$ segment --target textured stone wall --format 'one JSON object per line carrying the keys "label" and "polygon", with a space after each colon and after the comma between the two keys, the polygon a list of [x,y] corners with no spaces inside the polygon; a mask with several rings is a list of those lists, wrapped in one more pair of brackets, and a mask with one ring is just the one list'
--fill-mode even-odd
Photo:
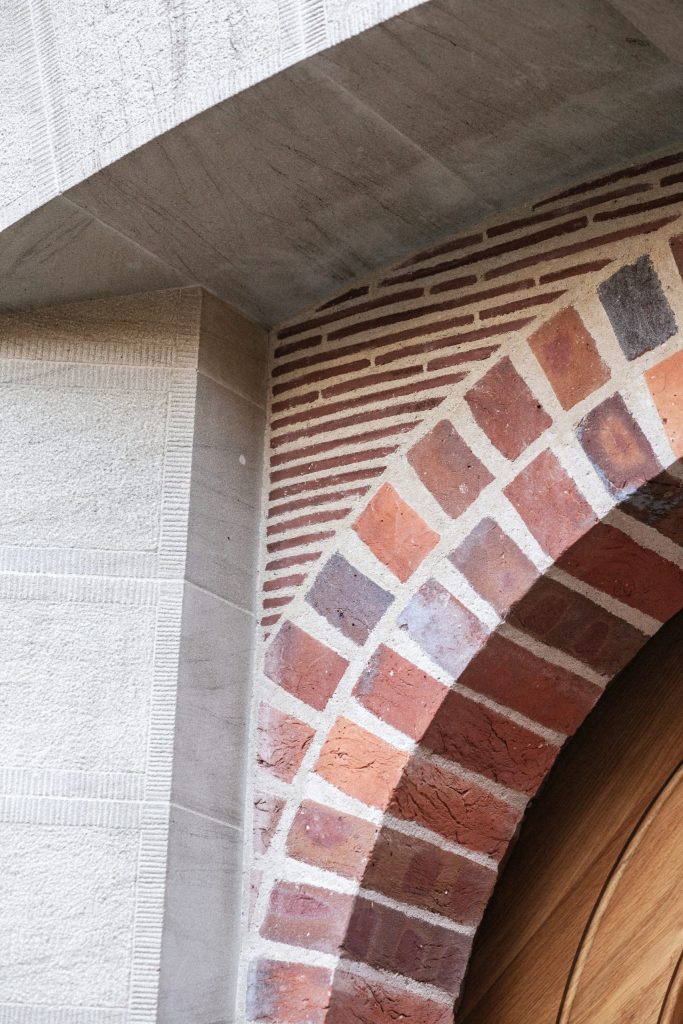
{"label": "textured stone wall", "polygon": [[323,0],[166,0],[109,2],[105,0],[4,0],[0,5],[0,81],[4,100],[0,120],[0,230],[109,163],[197,113],[300,60],[414,6],[420,0],[365,0],[328,4]]}
{"label": "textured stone wall", "polygon": [[682,345],[679,327],[683,318],[681,156],[676,154],[537,202],[533,209],[420,255],[278,331],[272,365],[270,500],[264,563],[265,632],[254,711],[252,899],[245,949],[251,963],[245,985],[247,1019],[282,1024],[338,1024],[355,1019],[382,1024],[400,1017],[424,1024],[451,1022],[473,938],[501,862],[525,810],[566,738],[574,732],[613,676],[683,603]]}
{"label": "textured stone wall", "polygon": [[231,1020],[242,851],[242,801],[261,439],[263,428],[264,336],[197,289],[50,309],[0,320],[0,373],[3,474],[0,551],[0,700],[4,736],[0,756],[0,814],[3,926],[0,930],[0,1020],[5,1024],[150,1024],[154,1021]]}

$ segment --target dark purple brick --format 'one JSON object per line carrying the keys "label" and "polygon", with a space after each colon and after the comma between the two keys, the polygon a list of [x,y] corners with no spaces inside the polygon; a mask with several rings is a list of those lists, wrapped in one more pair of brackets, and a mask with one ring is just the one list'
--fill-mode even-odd
{"label": "dark purple brick", "polygon": [[632,360],[662,344],[676,333],[677,327],[673,313],[666,298],[651,259],[644,255],[634,263],[623,267],[599,286],[598,293],[622,349],[627,359]]}
{"label": "dark purple brick", "polygon": [[342,555],[334,554],[319,573],[305,600],[331,624],[357,644],[363,644],[393,601],[392,596],[353,566]]}

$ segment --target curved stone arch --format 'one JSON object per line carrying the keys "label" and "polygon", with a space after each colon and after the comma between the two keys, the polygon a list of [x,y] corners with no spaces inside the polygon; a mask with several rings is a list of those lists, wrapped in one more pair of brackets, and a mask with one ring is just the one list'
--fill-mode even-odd
{"label": "curved stone arch", "polygon": [[[262,706],[260,759],[281,780],[260,803],[262,847],[273,834],[253,918],[248,1018],[280,1022],[409,1019],[431,1024],[450,1022],[473,936],[525,804],[543,781],[563,740],[574,732],[608,683],[655,630],[683,606],[683,482],[677,462],[683,451],[678,381],[683,373],[683,352],[677,326],[683,313],[683,292],[666,245],[656,245],[651,255],[641,253],[587,295],[555,313],[528,338],[518,337],[464,394],[454,394],[400,459],[344,536],[265,653],[270,703]],[[569,395],[562,379],[566,358],[580,359],[579,388]],[[383,543],[389,523],[393,543]]]}

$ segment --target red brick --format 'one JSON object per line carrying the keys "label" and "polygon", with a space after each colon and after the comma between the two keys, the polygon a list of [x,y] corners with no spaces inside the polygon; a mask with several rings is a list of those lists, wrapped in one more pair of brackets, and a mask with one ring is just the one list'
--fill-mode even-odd
{"label": "red brick", "polygon": [[379,835],[363,877],[363,886],[396,900],[440,914],[462,924],[473,925],[479,922],[495,883],[496,873],[468,858],[444,850],[419,838],[412,837],[388,828],[383,828]]}
{"label": "red brick", "polygon": [[453,309],[453,303],[449,300],[444,302],[425,305],[411,309],[399,311],[369,320],[349,325],[330,331],[328,337],[332,340],[339,340],[362,333],[428,316],[433,317],[433,321],[426,324],[427,331],[452,328],[466,325],[474,321],[474,317],[470,314],[457,316],[437,321],[436,314]]}
{"label": "red brick", "polygon": [[297,395],[290,395],[285,399],[272,402],[271,409],[272,412],[277,412],[297,407],[315,401],[319,396],[319,391],[315,390]]}
{"label": "red brick", "polygon": [[328,561],[318,575],[305,600],[331,624],[356,644],[364,643],[392,602],[392,596],[358,570],[339,554],[335,554]]}
{"label": "red brick", "polygon": [[[462,331],[432,340],[423,340],[411,346],[401,344],[395,349],[376,357],[376,364],[388,363],[411,356],[429,353],[446,349],[458,349],[458,353],[462,356],[461,361],[471,358],[482,358],[483,349],[463,349],[464,345],[469,342],[497,337],[501,335],[506,335],[531,323],[536,318],[532,316],[500,324],[491,324],[466,331]],[[427,332],[421,331],[417,336],[423,338]],[[406,340],[396,337],[395,341],[400,342]]]}
{"label": "red brick", "polygon": [[337,365],[320,370],[316,370],[287,381],[272,385],[272,394],[276,396],[311,383],[315,383],[367,369],[371,364],[370,360],[366,358]]}
{"label": "red brick", "polygon": [[424,738],[423,745],[428,749],[467,769],[509,788],[530,796],[534,794],[556,757],[558,749],[531,731],[518,725],[503,715],[452,690],[447,696]]}
{"label": "red brick", "polygon": [[350,472],[323,477],[313,481],[307,480],[289,484],[282,487],[273,489],[269,492],[268,499],[272,501],[295,494],[356,481],[372,479],[384,472],[383,467],[359,468]]}
{"label": "red brick", "polygon": [[279,569],[286,569],[297,565],[309,563],[315,561],[320,557],[319,553],[313,552],[311,553],[302,553],[297,555],[284,557],[280,559],[273,560],[268,562],[265,567],[266,571],[273,571]]}
{"label": "red brick", "polygon": [[332,492],[316,495],[311,495],[280,504],[270,506],[268,513],[269,519],[284,513],[333,503],[344,500],[348,500],[353,497],[363,496],[369,489],[368,485],[341,491]]}
{"label": "red brick", "polygon": [[278,469],[270,472],[270,479],[272,483],[307,475],[313,475],[328,469],[347,466],[351,464],[385,458],[396,450],[395,446],[385,446],[374,449],[357,452],[350,454],[308,461],[291,466],[285,469]]}
{"label": "red brick", "polygon": [[[535,283],[534,277],[521,280],[490,288],[482,289],[468,293],[454,300],[454,304],[460,305],[477,304],[484,300],[522,291],[526,291],[534,287]],[[438,282],[429,289],[432,294],[437,294],[454,290],[462,290],[463,282],[474,283],[471,278],[456,278]]]}
{"label": "red brick", "polygon": [[271,705],[262,703],[259,709],[257,732],[257,764],[285,782],[291,782],[298,770],[315,733],[310,727],[303,722],[280,711]]}
{"label": "red brick", "polygon": [[678,352],[645,372],[645,377],[673,451],[677,457],[683,457],[683,352]]}
{"label": "red brick", "polygon": [[408,460],[420,479],[447,514],[454,518],[460,515],[478,496],[483,488],[493,480],[493,476],[474,454],[457,432],[450,420],[442,420],[408,452]]}
{"label": "red brick", "polygon": [[522,714],[545,727],[571,735],[584,719],[602,693],[601,688],[565,669],[551,663],[497,633],[491,635],[487,643],[470,663],[460,677],[460,684]]}
{"label": "red brick", "polygon": [[504,617],[512,604],[526,592],[538,576],[538,570],[515,543],[494,520],[485,517],[449,557],[453,565],[462,572],[474,589],[480,594]]}
{"label": "red brick", "polygon": [[565,290],[560,290],[554,292],[544,293],[515,301],[513,301],[491,307],[479,311],[479,318],[483,321],[523,310],[532,309],[537,306],[549,304],[565,294]]}
{"label": "red brick", "polygon": [[287,620],[282,626],[266,653],[264,670],[267,677],[317,710],[322,710],[335,690],[348,665],[347,661],[327,646]]}
{"label": "red brick", "polygon": [[448,691],[445,686],[385,645],[380,645],[370,660],[355,686],[353,695],[361,704],[384,721],[417,740],[421,738]]}
{"label": "red brick", "polygon": [[663,623],[683,607],[683,572],[675,565],[649,549],[644,548],[621,531],[605,523],[599,523],[559,559],[557,566],[576,578],[659,620]]}
{"label": "red brick", "polygon": [[683,154],[678,153],[624,169],[580,184],[558,193],[535,204],[533,208],[535,209],[560,199],[583,194],[590,191],[618,181],[639,176],[648,172],[670,166],[681,161]]}
{"label": "red brick", "polygon": [[344,942],[344,955],[353,960],[367,963],[372,967],[412,978],[416,981],[434,985],[449,992],[454,996],[458,993],[471,947],[471,937],[444,927],[431,924],[365,898],[358,898],[355,902],[352,915]]}
{"label": "red brick", "polygon": [[297,586],[301,584],[307,577],[303,574],[296,574],[283,577],[274,578],[265,582],[262,589],[265,593]]}
{"label": "red brick", "polygon": [[309,885],[278,881],[273,888],[268,909],[260,933],[268,939],[331,954],[337,953],[341,949],[353,909],[354,897]]}
{"label": "red brick", "polygon": [[[278,332],[278,338],[284,339],[310,329],[336,323],[341,320],[358,314],[404,301],[420,298],[423,294],[422,288],[413,288],[385,296],[358,303],[351,307],[330,313],[288,326]],[[357,297],[366,293],[368,288],[355,290],[346,294],[347,299]],[[275,350],[275,356],[281,355],[281,351]],[[337,300],[336,305],[341,301]]]}
{"label": "red brick", "polygon": [[368,805],[384,808],[398,783],[409,756],[346,718],[340,718],[332,726],[315,767],[316,772],[337,788]]}
{"label": "red brick", "polygon": [[338,306],[355,298],[368,294],[369,290],[368,285],[351,289],[325,302],[317,307],[316,311],[320,311]]}
{"label": "red brick", "polygon": [[314,348],[320,345],[322,341],[322,334],[315,334],[290,343],[278,346],[274,352],[274,357],[279,358],[303,350],[310,348]]}
{"label": "red brick", "polygon": [[557,557],[596,522],[596,517],[591,507],[551,451],[545,451],[529,464],[503,491],[517,510],[533,535],[544,550],[553,557]]}
{"label": "red brick", "polygon": [[261,959],[249,964],[246,1013],[249,1021],[265,1022],[269,1024],[330,1024],[326,1012],[330,997],[331,975],[326,968]]}
{"label": "red brick", "polygon": [[567,307],[546,323],[530,337],[529,344],[548,378],[559,401],[564,409],[569,409],[592,393],[609,379],[610,372],[598,352],[594,339],[585,327],[581,318],[573,307]]}
{"label": "red brick", "polygon": [[304,515],[285,520],[280,521],[267,527],[267,536],[275,536],[280,533],[285,533],[297,529],[305,528],[339,520],[345,518],[351,511],[351,506],[338,509],[330,509]]}
{"label": "red brick", "polygon": [[599,222],[613,220],[621,217],[632,216],[643,212],[661,208],[672,205],[679,204],[683,198],[683,193],[678,193],[670,194],[653,199],[625,206],[619,207],[613,210],[601,211],[595,214],[593,218],[594,222]]}
{"label": "red brick", "polygon": [[254,852],[257,857],[261,856],[267,851],[278,824],[285,804],[284,800],[272,795],[264,794],[256,794],[254,801],[253,831],[254,843]]}
{"label": "red brick", "polygon": [[413,821],[453,842],[473,851],[487,854],[499,860],[504,854],[517,826],[522,812],[465,778],[455,770],[449,770],[419,757],[414,757],[408,764],[394,793],[388,808],[389,812],[401,820]]}
{"label": "red brick", "polygon": [[551,425],[552,421],[516,370],[508,357],[504,357],[483,376],[467,393],[465,397],[478,424],[497,448],[509,459],[514,460]]}
{"label": "red brick", "polygon": [[[312,436],[368,423],[377,420],[407,414],[428,411],[438,405],[441,399],[437,397],[430,397],[417,401],[401,403],[393,406],[360,412],[344,417],[336,417],[313,426],[310,421],[323,416],[327,417],[334,411],[330,408],[315,410],[305,416],[306,425],[299,429],[282,434],[274,434],[271,438],[271,448],[275,449],[284,444],[303,438],[308,438]],[[344,406],[348,403],[341,402],[328,404]],[[271,423],[271,432],[275,426]]]}
{"label": "red brick", "polygon": [[340,812],[311,801],[305,801],[298,809],[287,839],[287,853],[293,858],[351,878],[360,878],[373,845],[376,834],[375,825],[351,815]]}
{"label": "red brick", "polygon": [[334,536],[334,531],[320,531],[316,533],[296,536],[268,543],[265,547],[269,555],[277,552],[299,547],[312,543],[321,543],[325,540]]}
{"label": "red brick", "polygon": [[661,468],[650,445],[641,429],[627,408],[621,396],[617,394],[606,400],[590,412],[580,423],[577,429],[577,437],[607,488],[615,497],[622,498],[658,474]]}
{"label": "red brick", "polygon": [[549,577],[541,577],[530,591],[513,609],[509,618],[510,623],[529,635],[578,659],[603,674],[612,675],[621,669],[640,649],[647,638],[639,631],[578,593]]}
{"label": "red brick", "polygon": [[488,634],[488,628],[448,591],[434,580],[429,580],[418,591],[401,614],[398,621],[399,627],[405,629],[412,639],[439,665],[454,677],[458,677],[472,657],[485,641]]}
{"label": "red brick", "polygon": [[556,282],[571,277],[581,276],[598,271],[604,268],[614,261],[613,257],[591,261],[583,262],[570,267],[566,267],[559,270],[543,274],[539,278],[539,283],[542,284]]}
{"label": "red brick", "polygon": [[451,1007],[398,987],[376,977],[368,978],[353,974],[345,973],[338,969],[335,973],[335,980],[325,1024],[396,1024],[401,1021],[411,1024],[452,1024],[453,1012]]}
{"label": "red brick", "polygon": [[404,501],[389,483],[385,483],[374,496],[356,521],[353,527],[359,536],[375,555],[381,561],[403,582],[409,578],[439,541],[439,535],[431,529],[412,507]]}
{"label": "red brick", "polygon": [[680,479],[668,473],[661,473],[638,490],[618,506],[625,513],[655,529],[664,536],[672,540],[678,545],[683,545],[683,485]]}
{"label": "red brick", "polygon": [[353,444],[364,444],[406,432],[418,424],[421,420],[411,420],[365,432],[352,431],[351,436],[342,436],[301,448],[273,455],[270,459],[270,466],[276,467],[307,458]]}
{"label": "red brick", "polygon": [[[414,377],[421,376],[422,370],[421,366],[408,366],[400,368],[371,374],[364,374],[360,377],[355,377],[349,380],[322,389],[322,397],[326,399],[330,397],[376,386],[377,384],[404,379],[408,377]],[[375,393],[373,399],[378,398]]]}

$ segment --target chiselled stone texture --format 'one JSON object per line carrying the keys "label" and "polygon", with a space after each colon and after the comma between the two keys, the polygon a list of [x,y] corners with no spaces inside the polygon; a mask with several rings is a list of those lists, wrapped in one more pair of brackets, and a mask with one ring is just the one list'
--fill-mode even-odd
{"label": "chiselled stone texture", "polygon": [[375,555],[403,582],[408,579],[438,542],[439,535],[430,528],[412,507],[402,499],[390,484],[384,484],[354,524],[354,529]]}
{"label": "chiselled stone texture", "polygon": [[326,646],[292,623],[285,622],[267,652],[265,670],[267,676],[305,702],[320,710],[325,706],[340,680],[347,666],[348,662]]}
{"label": "chiselled stone texture", "polygon": [[636,263],[623,267],[599,287],[598,292],[624,353],[629,360],[635,359],[663,343],[677,331],[676,322],[650,258],[644,255]]}
{"label": "chiselled stone texture", "polygon": [[373,629],[392,601],[391,595],[353,566],[343,556],[335,555],[325,565],[307,596],[308,603],[342,633],[358,644],[365,642]]}
{"label": "chiselled stone texture", "polygon": [[587,330],[576,310],[570,306],[549,320],[530,337],[529,343],[564,409],[570,409],[606,382],[609,377],[609,370],[600,356],[593,338]]}
{"label": "chiselled stone texture", "polygon": [[[329,335],[365,323],[359,334],[338,335],[375,364],[348,380],[349,401],[362,398],[364,388],[404,387],[399,377],[378,382],[375,374],[419,369],[410,387],[423,384],[432,358],[451,362],[478,350],[460,380],[450,380],[441,401],[419,411],[423,422],[392,438],[396,451],[363,461],[354,445],[341,444],[329,473],[331,495],[354,488],[347,521],[328,519],[325,539],[307,541],[306,586],[287,607],[287,619],[350,662],[322,716],[315,707],[300,712],[313,733],[292,783],[272,787],[287,802],[265,857],[255,862],[264,879],[255,907],[254,954],[269,960],[276,940],[304,964],[334,963],[324,1024],[340,1024],[346,1013],[373,1024],[406,1014],[421,1022],[450,1021],[473,935],[527,802],[543,783],[562,744],[581,724],[607,685],[658,626],[683,606],[683,576],[678,548],[683,541],[683,487],[676,452],[680,339],[673,333],[631,359],[598,289],[621,269],[649,265],[628,293],[637,326],[650,316],[639,309],[659,293],[677,322],[683,312],[683,282],[670,255],[671,227],[660,223],[650,239],[603,251],[552,257],[550,237],[546,254],[499,252],[493,265],[481,237],[447,243],[385,275],[378,284],[319,309],[307,328],[288,327],[276,344],[295,359],[325,354]],[[396,321],[366,326],[412,308],[405,292],[423,286],[432,295],[464,294],[476,278],[481,292],[501,287],[510,265],[544,286],[562,279],[565,293],[548,300],[543,316],[522,317],[495,337],[473,337],[483,326],[454,327],[443,309],[396,330]],[[396,572],[405,548],[393,516],[401,505],[419,540],[430,530],[435,541],[425,556]],[[554,198],[553,203],[595,200],[612,180]],[[292,712],[292,692],[269,681],[269,699],[283,714]],[[302,427],[318,398],[280,411]],[[510,242],[523,237],[531,223],[510,227]],[[511,308],[517,293],[485,299]],[[542,200],[529,217],[543,217],[550,203]],[[416,392],[404,391],[401,402],[419,402]],[[359,612],[367,616],[364,630],[354,632]],[[326,319],[371,302],[355,315]],[[327,517],[337,498],[316,507]],[[303,490],[287,496],[286,501],[302,501]],[[353,415],[379,406],[355,405]],[[358,478],[362,466],[378,474]],[[364,594],[385,595],[372,605]]]}

